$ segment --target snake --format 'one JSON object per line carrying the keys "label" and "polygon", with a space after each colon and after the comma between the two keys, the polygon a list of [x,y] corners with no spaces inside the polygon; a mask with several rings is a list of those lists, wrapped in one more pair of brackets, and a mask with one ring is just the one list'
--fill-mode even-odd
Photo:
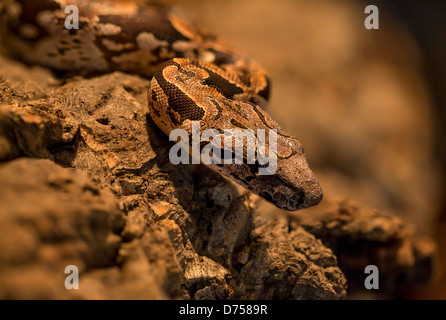
{"label": "snake", "polygon": [[[287,134],[266,111],[271,89],[270,76],[256,61],[233,47],[224,39],[179,17],[166,7],[136,1],[36,0],[0,0],[0,9],[2,46],[5,53],[30,65],[36,64],[63,73],[87,75],[101,74],[119,71],[137,75],[148,79],[147,96],[147,112],[155,124],[168,136],[176,129],[183,129],[190,137],[193,123],[198,123],[201,131],[208,129],[216,133],[212,140],[200,141],[200,148],[204,148],[205,141],[217,148],[216,137],[224,138],[229,129],[250,130],[273,130],[276,134],[276,150],[270,150],[277,159],[276,170],[269,174],[259,174],[264,165],[256,158],[249,162],[244,152],[241,160],[237,163],[212,163],[205,164],[213,171],[235,182],[279,208],[288,211],[295,211],[319,204],[323,196],[321,186],[309,166],[301,142],[296,138]],[[220,146],[222,152],[234,152],[233,146]],[[254,135],[254,142],[258,147],[261,141]],[[248,138],[243,143],[243,148],[247,151]],[[266,138],[266,143],[270,144],[272,138]]]}

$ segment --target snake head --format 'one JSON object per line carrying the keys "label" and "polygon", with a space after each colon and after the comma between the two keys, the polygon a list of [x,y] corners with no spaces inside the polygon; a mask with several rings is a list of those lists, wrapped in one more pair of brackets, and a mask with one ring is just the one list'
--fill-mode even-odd
{"label": "snake head", "polygon": [[[244,163],[240,164],[219,165],[211,164],[211,168],[230,178],[259,196],[265,200],[284,210],[291,211],[295,211],[316,205],[322,200],[323,194],[321,186],[307,163],[302,145],[296,138],[283,134],[283,132],[278,132],[277,139],[277,163],[270,162],[262,165],[257,161],[253,164]],[[261,169],[268,169],[269,173],[265,175],[265,171]]]}
{"label": "snake head", "polygon": [[[225,71],[214,66],[187,59],[173,59],[153,77],[148,94],[149,112],[153,120],[168,136],[177,129],[184,130],[188,138],[185,149],[194,157],[194,148],[197,152],[196,159],[198,164],[204,150],[210,150],[215,161],[206,161],[202,163],[241,185],[282,209],[290,211],[295,211],[318,204],[322,198],[322,190],[306,161],[301,143],[295,138],[285,134],[278,124],[261,108],[262,101],[266,101],[268,95],[266,90],[268,82],[264,77],[259,83],[263,89],[258,92],[249,88]],[[195,145],[194,138],[199,141]]]}
{"label": "snake head", "polygon": [[295,211],[316,205],[322,200],[323,194],[321,186],[307,163],[302,145],[296,138],[282,135],[278,135],[277,145],[278,153],[277,169],[272,175],[256,175],[256,179],[252,179],[250,189],[266,200],[272,203],[283,210],[291,211]]}

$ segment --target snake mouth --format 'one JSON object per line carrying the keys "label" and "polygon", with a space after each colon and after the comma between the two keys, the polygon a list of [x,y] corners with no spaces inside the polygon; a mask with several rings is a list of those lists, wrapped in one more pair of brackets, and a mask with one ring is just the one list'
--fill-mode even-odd
{"label": "snake mouth", "polygon": [[309,181],[307,181],[299,187],[291,187],[283,185],[275,189],[273,193],[271,192],[264,191],[261,195],[263,198],[280,208],[287,211],[296,211],[310,207],[319,204],[323,197],[322,189],[316,179]]}
{"label": "snake mouth", "polygon": [[289,211],[296,211],[308,207],[305,203],[305,199],[303,191],[301,189],[293,190],[281,188],[283,190],[277,190],[272,196],[267,192],[263,192],[262,195],[263,198],[274,204],[281,209]]}

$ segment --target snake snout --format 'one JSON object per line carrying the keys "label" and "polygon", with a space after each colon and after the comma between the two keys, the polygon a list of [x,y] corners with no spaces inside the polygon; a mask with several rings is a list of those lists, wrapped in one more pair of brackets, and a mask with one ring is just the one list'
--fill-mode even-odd
{"label": "snake snout", "polygon": [[303,209],[309,207],[319,204],[323,197],[323,192],[321,187],[318,181],[315,178],[308,181],[303,182],[302,193],[301,202],[299,206],[299,209]]}
{"label": "snake snout", "polygon": [[283,195],[277,197],[283,209],[291,211],[295,211],[316,205],[323,199],[323,192],[321,187],[313,172],[308,165],[304,155],[300,154],[288,159],[283,160],[278,171],[278,177],[282,182],[282,187],[277,190]]}
{"label": "snake snout", "polygon": [[322,200],[323,194],[322,189],[316,179],[312,180],[306,181],[299,186],[290,187],[286,186],[281,188],[273,195],[272,200],[277,206],[285,210],[290,211],[295,211],[310,207],[318,204]]}

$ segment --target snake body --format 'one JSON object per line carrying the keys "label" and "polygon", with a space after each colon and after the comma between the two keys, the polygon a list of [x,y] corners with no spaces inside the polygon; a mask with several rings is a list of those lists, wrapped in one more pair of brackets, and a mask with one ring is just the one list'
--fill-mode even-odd
{"label": "snake body", "polygon": [[[161,130],[168,135],[175,129],[184,129],[191,136],[192,121],[199,121],[201,130],[212,129],[224,140],[224,129],[276,130],[277,134],[277,169],[272,175],[259,175],[260,164],[257,158],[253,163],[249,163],[244,154],[243,163],[221,164],[207,164],[211,169],[233,180],[281,209],[294,211],[317,204],[322,198],[322,191],[305,158],[301,143],[295,138],[286,134],[280,127],[264,110],[269,96],[270,83],[267,73],[253,60],[235,50],[223,40],[177,17],[164,8],[136,5],[134,1],[28,0],[0,0],[0,11],[3,46],[9,54],[30,64],[38,64],[56,70],[87,74],[106,73],[116,71],[121,71],[151,78],[148,90],[148,113]],[[79,29],[66,29],[65,22],[68,15],[64,9],[69,5],[75,5],[79,11]],[[222,151],[235,151],[227,148],[222,147]],[[260,143],[255,136],[255,145]]]}

